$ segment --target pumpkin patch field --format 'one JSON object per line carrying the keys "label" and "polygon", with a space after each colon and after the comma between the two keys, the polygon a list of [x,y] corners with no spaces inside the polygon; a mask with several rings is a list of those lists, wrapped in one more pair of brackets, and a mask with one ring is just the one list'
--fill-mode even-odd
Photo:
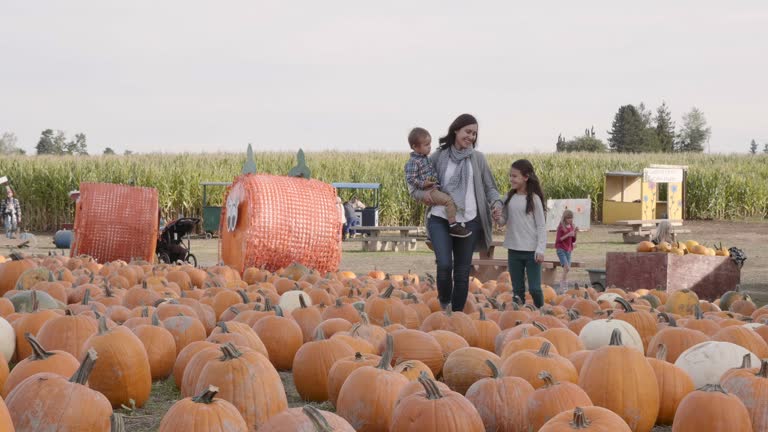
{"label": "pumpkin patch field", "polygon": [[[768,307],[758,297],[767,260],[760,252],[765,223],[726,223],[689,223],[701,244],[732,244],[743,248],[749,257],[743,273],[744,291],[728,293],[710,303],[689,292],[668,293],[649,288],[631,293],[615,287],[601,293],[580,284],[561,294],[545,286],[545,307],[514,303],[507,273],[494,280],[471,280],[469,300],[463,312],[441,312],[432,276],[434,256],[426,249],[407,253],[360,252],[358,243],[345,243],[341,271],[321,274],[297,264],[273,272],[248,267],[242,275],[216,262],[216,240],[195,240],[192,247],[204,266],[154,264],[142,261],[98,263],[89,258],[30,253],[3,257],[0,264],[0,386],[0,430],[34,431],[55,423],[63,431],[193,431],[538,431],[768,431]],[[575,254],[594,267],[607,250],[630,251],[636,247],[612,238],[605,226],[581,234]],[[735,243],[736,231],[752,233]],[[574,273],[572,280],[584,282],[584,274]]]}

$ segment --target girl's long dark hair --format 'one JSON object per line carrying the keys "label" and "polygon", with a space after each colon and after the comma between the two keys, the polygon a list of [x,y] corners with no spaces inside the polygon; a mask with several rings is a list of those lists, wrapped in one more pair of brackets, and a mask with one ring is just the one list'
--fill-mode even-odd
{"label": "girl's long dark hair", "polygon": [[[524,176],[528,176],[528,179],[526,183],[526,190],[527,194],[526,201],[526,214],[532,213],[534,209],[533,194],[539,195],[543,210],[546,214],[546,209],[544,196],[542,188],[533,166],[531,162],[525,159],[521,159],[512,163],[511,168],[517,169]],[[512,197],[517,191],[512,188],[508,193],[504,204],[505,208],[507,206]]]}
{"label": "girl's long dark hair", "polygon": [[[447,135],[440,138],[439,141],[441,150],[447,148],[455,143],[456,132],[466,126],[478,123],[475,117],[470,114],[462,114],[453,121],[449,127]],[[477,144],[477,136],[473,144],[473,148],[475,148]]]}

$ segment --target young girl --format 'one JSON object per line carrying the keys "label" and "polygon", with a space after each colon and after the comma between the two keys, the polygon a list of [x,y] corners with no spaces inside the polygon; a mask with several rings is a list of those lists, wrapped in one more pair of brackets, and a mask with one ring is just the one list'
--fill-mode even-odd
{"label": "young girl", "polygon": [[573,212],[567,209],[563,211],[561,222],[558,226],[556,234],[556,241],[555,245],[558,258],[562,267],[562,276],[559,289],[564,293],[567,286],[567,275],[570,269],[571,255],[573,249],[575,245],[578,229],[573,223]]}
{"label": "young girl", "polygon": [[665,220],[659,223],[654,236],[651,240],[654,244],[658,245],[659,243],[664,242],[672,243],[674,240],[671,230],[671,225],[669,221]]}
{"label": "young girl", "polygon": [[522,159],[516,161],[511,165],[509,176],[511,188],[504,203],[503,213],[499,223],[506,224],[506,236],[503,244],[508,250],[508,268],[513,287],[513,291],[517,301],[524,302],[525,296],[525,280],[527,275],[529,291],[536,307],[542,307],[544,303],[543,294],[541,287],[541,264],[544,259],[544,253],[546,245],[546,231],[544,201],[544,197],[540,183],[530,162]]}

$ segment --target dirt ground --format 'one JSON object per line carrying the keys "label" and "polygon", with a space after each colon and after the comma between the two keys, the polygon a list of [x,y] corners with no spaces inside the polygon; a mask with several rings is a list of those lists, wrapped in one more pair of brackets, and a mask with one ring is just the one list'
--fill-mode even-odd
{"label": "dirt ground", "polygon": [[[692,221],[685,223],[685,228],[690,229],[692,233],[681,236],[680,240],[693,239],[708,245],[721,242],[727,247],[735,246],[744,250],[748,258],[741,272],[742,289],[750,293],[759,305],[768,303],[768,254],[764,249],[768,239],[768,221],[742,222]],[[435,272],[434,255],[420,242],[416,250],[411,252],[362,252],[360,242],[348,242],[343,244],[342,270],[350,270],[362,275],[375,268],[390,273],[416,272],[421,275]],[[573,260],[584,262],[587,268],[605,268],[605,252],[634,251],[634,245],[623,244],[620,234],[608,233],[615,227],[595,225],[588,231],[580,233]],[[171,379],[154,383],[151,398],[144,407],[135,411],[118,410],[126,415],[126,430],[137,432],[156,431],[163,415],[180,396]],[[218,240],[192,239],[191,250],[198,258],[200,265],[207,266],[216,264],[218,260]],[[31,241],[32,248],[22,249],[27,253],[38,253],[67,252],[54,248],[51,234],[37,234]],[[280,372],[287,393],[290,406],[303,406],[289,372]],[[590,280],[585,269],[575,269],[570,279],[584,283]],[[0,243],[0,254],[6,255],[12,251],[4,239]],[[655,427],[653,432],[664,432],[672,430],[668,427]],[[322,409],[333,410],[329,402],[317,406]],[[505,251],[499,247],[495,258],[503,258]],[[548,259],[556,259],[554,250],[547,250]],[[497,233],[493,238],[503,241],[503,234]],[[550,241],[554,241],[554,234],[550,233]]]}

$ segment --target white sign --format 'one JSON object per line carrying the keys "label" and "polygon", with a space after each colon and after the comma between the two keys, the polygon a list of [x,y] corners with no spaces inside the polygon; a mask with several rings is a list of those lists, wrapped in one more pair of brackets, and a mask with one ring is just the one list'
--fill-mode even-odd
{"label": "white sign", "polygon": [[683,169],[657,168],[646,168],[643,170],[644,178],[644,182],[665,183],[678,183],[683,181]]}

